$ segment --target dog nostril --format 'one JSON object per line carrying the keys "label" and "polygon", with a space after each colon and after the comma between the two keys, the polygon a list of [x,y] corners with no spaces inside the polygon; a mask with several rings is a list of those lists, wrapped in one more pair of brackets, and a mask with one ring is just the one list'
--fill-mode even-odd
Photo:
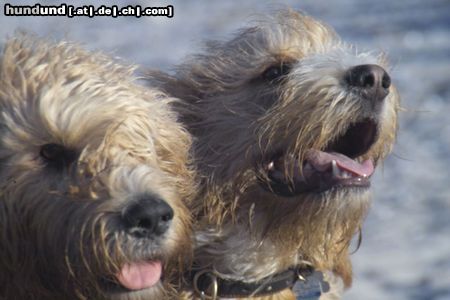
{"label": "dog nostril", "polygon": [[161,217],[161,221],[166,222],[168,222],[173,219],[173,211],[171,212],[166,214],[162,216]]}
{"label": "dog nostril", "polygon": [[138,237],[154,237],[164,234],[170,226],[170,222],[173,218],[174,214],[173,209],[163,200],[157,197],[151,196],[145,196],[127,206],[124,210],[122,216],[127,232],[132,235]]}
{"label": "dog nostril", "polygon": [[388,89],[389,88],[391,84],[391,80],[389,75],[386,72],[383,76],[382,81],[382,86],[384,89]]}

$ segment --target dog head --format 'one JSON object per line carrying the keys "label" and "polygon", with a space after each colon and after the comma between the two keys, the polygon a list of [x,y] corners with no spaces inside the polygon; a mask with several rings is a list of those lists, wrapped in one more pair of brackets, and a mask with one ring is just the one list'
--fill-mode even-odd
{"label": "dog head", "polygon": [[123,66],[101,54],[87,52],[69,43],[51,44],[26,36],[11,39],[6,45],[0,63],[0,177],[2,193],[0,197],[0,274],[1,296],[27,299],[32,296],[48,299],[78,298],[113,299],[141,299],[169,297],[172,273],[179,272],[184,260],[190,256],[190,214],[187,208],[193,190],[192,171],[187,167],[190,136],[176,121],[176,115],[167,108],[172,100],[160,92],[141,88],[133,81],[133,68]]}
{"label": "dog head", "polygon": [[[187,62],[179,66],[174,76],[155,75],[156,79],[167,92],[187,100],[187,108],[181,107],[185,121],[198,141],[195,147],[200,172],[205,174],[204,206],[207,223],[222,224],[220,237],[213,237],[220,245],[205,244],[206,252],[217,253],[219,248],[238,248],[255,258],[244,271],[246,278],[260,278],[288,267],[300,259],[310,261],[315,267],[335,270],[343,275],[349,284],[350,272],[347,257],[350,240],[358,230],[368,207],[370,179],[376,167],[390,151],[394,142],[397,124],[398,96],[391,82],[385,55],[358,51],[340,40],[331,28],[312,18],[293,11],[283,11],[274,16],[265,18],[254,26],[242,29],[230,41],[209,43],[205,52],[191,57]],[[228,258],[214,266],[222,272],[234,273],[228,266],[238,267],[237,259],[225,254]],[[242,237],[242,231],[252,238]],[[275,257],[269,263],[266,257]],[[233,226],[241,229],[230,230]]]}

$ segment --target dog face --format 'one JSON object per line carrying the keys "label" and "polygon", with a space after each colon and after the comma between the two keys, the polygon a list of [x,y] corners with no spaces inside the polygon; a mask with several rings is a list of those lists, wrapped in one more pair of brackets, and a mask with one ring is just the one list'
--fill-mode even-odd
{"label": "dog face", "polygon": [[171,99],[157,91],[148,91],[133,83],[132,69],[122,66],[99,54],[88,53],[72,45],[64,44],[52,45],[26,37],[17,37],[6,44],[0,66],[0,150],[2,194],[0,200],[0,267],[2,271],[0,277],[0,296],[27,299],[33,296],[42,299],[145,299],[158,299],[169,296],[172,273],[180,272],[183,261],[190,256],[190,215],[186,207],[193,191],[192,171],[187,167],[190,137],[176,121],[176,116],[167,108]]}
{"label": "dog face", "polygon": [[[347,260],[349,243],[361,224],[369,203],[370,178],[376,166],[391,150],[395,138],[398,97],[389,77],[384,56],[357,51],[340,40],[332,29],[311,18],[292,11],[286,11],[262,21],[253,27],[243,29],[228,42],[210,42],[204,54],[194,56],[179,68],[175,76],[159,76],[158,80],[167,92],[188,100],[188,109],[180,108],[192,132],[198,139],[195,149],[200,171],[206,176],[204,193],[205,225],[198,235],[200,247],[196,256],[214,265],[216,270],[231,277],[251,281],[273,274],[303,260],[310,262],[317,268],[332,270],[342,275],[349,285],[350,279],[350,266]],[[219,224],[220,230],[213,231],[210,224]],[[239,251],[240,255],[229,254],[233,251]]]}

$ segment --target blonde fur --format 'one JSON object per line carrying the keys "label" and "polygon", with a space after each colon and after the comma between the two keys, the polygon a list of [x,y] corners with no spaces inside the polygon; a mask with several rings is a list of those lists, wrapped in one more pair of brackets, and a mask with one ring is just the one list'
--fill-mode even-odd
{"label": "blonde fur", "polygon": [[[0,62],[0,290],[0,299],[158,299],[172,297],[179,275],[191,254],[191,219],[188,207],[195,188],[188,156],[191,141],[190,136],[177,121],[177,116],[168,106],[176,100],[155,89],[145,89],[135,83],[134,67],[125,66],[102,54],[88,52],[75,45],[65,42],[55,44],[25,35],[20,35],[6,42]],[[122,232],[116,218],[127,204],[146,192],[159,196],[173,208],[175,215],[170,228],[163,238],[153,243],[136,241]],[[164,262],[165,281],[150,289],[138,291],[112,291],[100,281],[105,278],[113,278],[122,264],[131,261],[151,259],[156,256]],[[40,154],[41,146],[50,143],[61,145],[76,153],[76,160],[62,170],[55,170],[48,166]]]}
{"label": "blonde fur", "polygon": [[[361,96],[348,90],[343,84],[345,72],[351,67],[363,64],[377,64],[389,71],[385,55],[368,52],[361,52],[343,42],[330,27],[301,13],[288,10],[263,18],[253,26],[242,29],[228,41],[209,42],[204,53],[193,56],[177,67],[174,75],[150,72],[150,81],[172,95],[186,100],[184,105],[176,105],[196,140],[194,147],[197,164],[202,182],[202,190],[196,202],[204,210],[199,214],[196,229],[197,244],[194,261],[200,269],[209,269],[224,278],[249,282],[254,282],[305,262],[311,264],[318,270],[330,273],[345,284],[337,285],[322,298],[339,299],[343,286],[350,287],[352,275],[349,251],[350,240],[360,229],[370,203],[369,189],[335,188],[318,193],[306,193],[289,198],[279,196],[261,187],[258,166],[280,150],[293,155],[301,166],[308,149],[323,149],[337,137],[343,134],[350,124],[365,118],[378,118],[378,140],[358,161],[372,159],[376,165],[381,163],[393,146],[397,126],[398,96],[394,87],[390,86],[390,93],[375,114],[370,102],[361,100]],[[264,81],[262,74],[270,67],[288,63],[292,69],[276,83]],[[262,299],[295,299],[291,292],[285,291]],[[292,178],[294,171],[291,164],[284,170],[287,177]]]}

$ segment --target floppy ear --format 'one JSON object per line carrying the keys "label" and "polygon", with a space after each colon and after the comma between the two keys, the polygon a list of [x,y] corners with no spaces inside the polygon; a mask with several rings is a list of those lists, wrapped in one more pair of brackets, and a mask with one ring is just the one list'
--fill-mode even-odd
{"label": "floppy ear", "polygon": [[198,105],[191,105],[203,98],[201,92],[192,84],[182,79],[158,70],[145,70],[144,77],[147,85],[152,88],[157,88],[171,97],[178,98],[179,101],[175,101],[171,103],[175,110],[179,115],[179,120],[184,124],[191,124],[200,122],[199,117],[201,114],[194,112]]}
{"label": "floppy ear", "polygon": [[158,70],[147,70],[144,75],[148,84],[152,87],[158,88],[162,91],[171,96],[190,102],[194,102],[199,99],[201,99],[203,95],[201,93],[199,89],[197,89],[195,85],[180,78]]}

